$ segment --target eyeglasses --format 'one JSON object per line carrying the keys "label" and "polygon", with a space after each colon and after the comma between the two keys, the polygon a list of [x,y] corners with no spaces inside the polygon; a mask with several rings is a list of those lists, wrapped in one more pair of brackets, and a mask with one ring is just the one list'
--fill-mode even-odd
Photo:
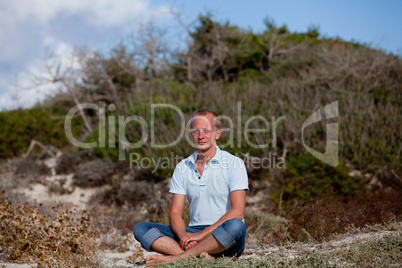
{"label": "eyeglasses", "polygon": [[193,135],[200,135],[201,133],[205,135],[209,135],[213,133],[213,131],[209,129],[190,129],[190,133]]}

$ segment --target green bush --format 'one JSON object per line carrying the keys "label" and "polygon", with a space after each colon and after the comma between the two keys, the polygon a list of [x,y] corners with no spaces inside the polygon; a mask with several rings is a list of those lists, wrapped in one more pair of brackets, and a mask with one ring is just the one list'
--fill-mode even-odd
{"label": "green bush", "polygon": [[[64,132],[64,127],[63,112],[55,108],[51,109],[45,108],[32,108],[32,109],[8,111],[0,113],[0,159],[8,158],[18,156],[26,152],[32,140],[36,140],[46,145],[50,145],[61,148],[69,144]],[[74,134],[78,135],[81,122],[80,120],[74,119],[72,129]]]}
{"label": "green bush", "polygon": [[329,188],[338,194],[345,196],[352,195],[363,189],[366,182],[359,177],[352,177],[348,175],[348,169],[342,163],[335,168],[322,162],[306,152],[302,152],[297,154],[290,154],[286,159],[286,168],[283,172],[283,179],[278,181],[273,182],[277,190],[271,193],[272,200],[278,203],[281,201],[286,205],[291,205],[296,202],[309,202],[317,200],[318,197],[326,193]]}

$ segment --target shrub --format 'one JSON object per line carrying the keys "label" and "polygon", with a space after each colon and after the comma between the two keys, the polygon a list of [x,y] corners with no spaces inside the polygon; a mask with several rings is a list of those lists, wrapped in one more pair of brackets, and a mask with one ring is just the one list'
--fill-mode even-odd
{"label": "shrub", "polygon": [[137,204],[141,202],[146,202],[155,201],[154,188],[153,184],[146,181],[134,181],[123,184],[117,191],[116,199],[119,205],[128,204],[132,205]]}
{"label": "shrub", "polygon": [[168,194],[169,196],[168,190],[165,186],[165,182],[161,182],[156,184],[146,181],[131,180],[129,181],[120,181],[115,183],[110,187],[104,191],[92,197],[92,200],[108,206],[113,205],[124,207],[128,207],[140,209],[145,209],[146,213],[153,213],[161,207]]}
{"label": "shrub", "polygon": [[92,226],[89,218],[85,211],[79,214],[76,214],[69,210],[59,212],[58,208],[53,208],[53,215],[45,215],[38,213],[42,205],[36,206],[31,206],[26,203],[13,206],[8,200],[3,198],[4,191],[0,191],[0,216],[1,220],[0,227],[0,235],[1,250],[0,259],[7,262],[36,263],[40,266],[84,266],[93,265],[95,262],[95,257],[97,247],[95,241],[98,233]]}
{"label": "shrub", "polygon": [[319,241],[324,239],[335,233],[345,233],[348,226],[361,227],[373,224],[386,224],[393,220],[401,220],[402,214],[402,203],[400,198],[401,194],[400,189],[387,188],[370,191],[363,191],[352,197],[345,199],[334,194],[333,191],[329,191],[326,195],[322,196],[318,201],[306,204],[297,203],[285,214],[290,223],[289,232],[289,237],[294,240],[304,240],[312,238]]}
{"label": "shrub", "polygon": [[[2,126],[0,129],[0,159],[14,157],[26,152],[32,140],[34,139],[46,145],[50,144],[59,148],[67,145],[68,141],[64,133],[63,128],[64,120],[60,119],[53,119],[52,115],[59,116],[63,114],[55,108],[53,110],[45,108],[33,108],[33,109],[9,111],[10,112],[0,112],[0,125]],[[72,129],[73,133],[76,134],[79,132],[78,128],[80,124],[80,120],[74,119]]]}
{"label": "shrub", "polygon": [[73,173],[78,165],[79,163],[79,159],[77,156],[67,155],[61,155],[57,160],[56,169],[55,167],[56,174],[66,174]]}
{"label": "shrub", "polygon": [[101,186],[111,182],[111,175],[113,174],[114,168],[113,162],[109,159],[105,158],[107,159],[102,159],[85,162],[79,164],[76,170],[74,177],[75,183],[81,187],[88,187]]}
{"label": "shrub", "polygon": [[296,202],[302,203],[315,201],[330,188],[334,190],[338,194],[345,196],[352,195],[363,188],[366,182],[359,177],[352,177],[348,175],[348,170],[344,165],[340,165],[335,168],[328,165],[320,161],[307,153],[299,153],[301,154],[291,155],[286,159],[287,168],[283,172],[283,178],[273,182],[274,188],[271,197],[276,203],[283,202],[284,205],[292,205]]}
{"label": "shrub", "polygon": [[[14,169],[13,179],[21,183],[23,179],[27,185],[33,182],[38,182],[40,177],[51,174],[50,170],[43,162],[39,160],[29,159],[16,159],[12,161],[11,162],[11,163]],[[23,187],[23,184],[18,185]]]}

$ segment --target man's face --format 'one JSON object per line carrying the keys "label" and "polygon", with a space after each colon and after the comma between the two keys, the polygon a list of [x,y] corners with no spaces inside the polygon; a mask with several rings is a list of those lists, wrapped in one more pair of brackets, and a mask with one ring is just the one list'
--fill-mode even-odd
{"label": "man's face", "polygon": [[203,152],[207,151],[216,144],[216,140],[218,140],[221,134],[221,131],[216,129],[212,115],[208,114],[204,116],[196,116],[192,123],[191,135],[194,143],[198,151]]}

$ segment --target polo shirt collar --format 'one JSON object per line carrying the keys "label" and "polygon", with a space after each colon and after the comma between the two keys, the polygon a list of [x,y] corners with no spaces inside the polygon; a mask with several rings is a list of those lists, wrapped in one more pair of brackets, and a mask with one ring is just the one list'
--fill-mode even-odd
{"label": "polo shirt collar", "polygon": [[[222,152],[218,146],[217,144],[216,146],[216,152],[215,156],[206,164],[212,163],[210,164],[218,164],[220,161],[222,157]],[[194,165],[195,165],[195,162],[198,156],[198,151],[196,151],[186,159],[190,162]]]}

